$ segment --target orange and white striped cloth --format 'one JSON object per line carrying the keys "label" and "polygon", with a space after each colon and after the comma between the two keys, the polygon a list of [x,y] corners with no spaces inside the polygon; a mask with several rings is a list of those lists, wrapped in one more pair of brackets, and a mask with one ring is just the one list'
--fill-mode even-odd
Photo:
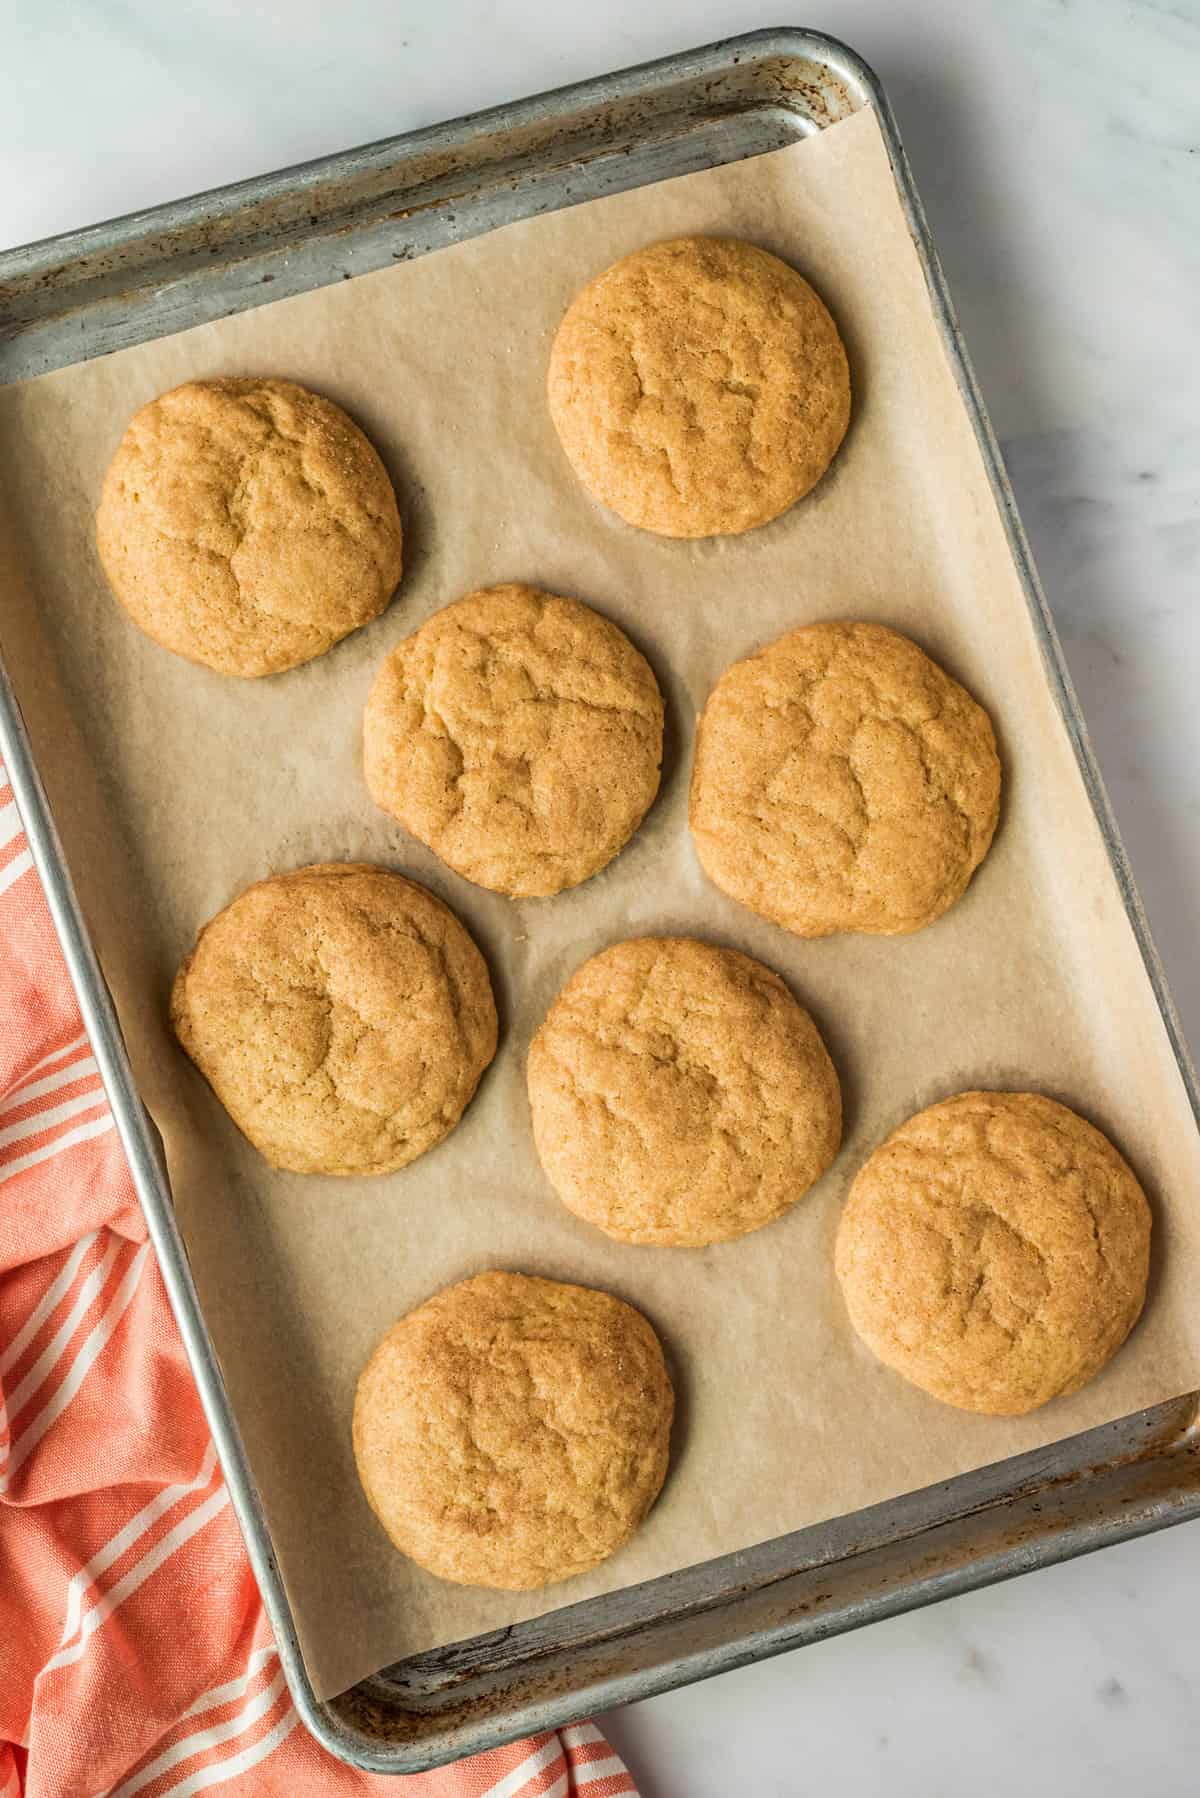
{"label": "orange and white striped cloth", "polygon": [[[0,768],[0,1798],[182,1798],[208,1791],[300,1798],[400,1791],[388,1778],[355,1772],[330,1758],[298,1723],[255,1587],[7,780]],[[625,1767],[593,1725],[585,1724],[535,1738],[403,1783],[421,1798],[614,1798],[637,1791]]]}

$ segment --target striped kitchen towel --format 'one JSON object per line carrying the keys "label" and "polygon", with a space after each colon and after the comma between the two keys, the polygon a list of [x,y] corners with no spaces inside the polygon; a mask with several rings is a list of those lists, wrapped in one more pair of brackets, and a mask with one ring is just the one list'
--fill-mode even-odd
{"label": "striped kitchen towel", "polygon": [[543,1735],[402,1784],[356,1772],[329,1758],[297,1722],[236,1525],[10,791],[0,769],[0,1798],[179,1798],[214,1789],[290,1798],[410,1791],[424,1798],[609,1798],[636,1792],[631,1778],[598,1730],[586,1724]]}

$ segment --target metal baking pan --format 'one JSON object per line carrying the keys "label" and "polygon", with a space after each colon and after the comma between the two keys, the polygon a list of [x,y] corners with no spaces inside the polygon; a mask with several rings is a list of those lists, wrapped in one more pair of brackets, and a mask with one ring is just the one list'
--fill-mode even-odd
{"label": "metal baking pan", "polygon": [[[653,1581],[392,1665],[333,1700],[319,1702],[308,1679],[262,1508],[193,1285],[156,1134],[138,1096],[113,1007],[86,930],[12,689],[0,669],[0,744],[217,1448],[296,1706],[307,1726],[333,1753],[367,1770],[408,1774],[938,1599],[1200,1515],[1200,1395],[1193,1394],[1013,1460]],[[1200,1094],[968,362],[887,101],[873,72],[845,46],[803,29],[760,32],[38,244],[0,257],[0,379],[8,383],[429,251],[543,211],[784,146],[870,105],[876,111],[950,361],[983,455],[1062,718],[1070,737],[1193,1110],[1200,1119]]]}

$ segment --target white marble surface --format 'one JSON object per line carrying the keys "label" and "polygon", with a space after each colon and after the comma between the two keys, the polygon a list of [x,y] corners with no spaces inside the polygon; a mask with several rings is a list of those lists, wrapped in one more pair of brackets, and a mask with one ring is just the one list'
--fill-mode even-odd
{"label": "white marble surface", "polygon": [[[818,1],[777,11],[838,34],[867,55],[888,83],[1149,911],[1191,1039],[1200,1044],[1200,290],[1200,0],[1009,0],[944,7],[939,0]],[[609,0],[551,8],[539,0],[360,0],[185,4],[180,0],[0,0],[0,244],[7,245],[774,20],[766,0]],[[636,1707],[607,1721],[651,1798],[786,1794],[1106,1798],[1146,1785],[1159,1798],[1199,1791],[1193,1720],[1200,1706],[1200,1525],[1191,1525]]]}

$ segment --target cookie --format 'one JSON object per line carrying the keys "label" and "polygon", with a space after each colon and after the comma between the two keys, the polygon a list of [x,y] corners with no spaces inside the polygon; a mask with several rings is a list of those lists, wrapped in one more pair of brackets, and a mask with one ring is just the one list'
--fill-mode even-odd
{"label": "cookie", "polygon": [[792,267],[745,241],[697,236],[660,243],[629,255],[601,274],[571,304],[556,333],[547,377],[550,414],[574,473],[593,496],[631,525],[675,539],[748,532],[786,511],[819,481],[840,445],[850,418],[850,385],[847,360],[836,326],[818,295]]}
{"label": "cookie", "polygon": [[800,628],[730,668],[718,679],[699,722],[690,795],[690,826],[701,865],[717,886],[746,907],[806,938],[851,931],[888,935],[915,932],[941,916],[963,893],[990,845],[998,821],[1001,772],[990,718],[971,696],[906,637],[875,623],[829,623]]}
{"label": "cookie", "polygon": [[611,1555],[635,1533],[661,1489],[667,1470],[674,1395],[657,1335],[638,1310],[601,1291],[503,1272],[488,1272],[446,1289],[400,1320],[380,1343],[358,1382],[353,1419],[354,1452],[365,1495],[394,1545],[443,1580],[507,1590],[534,1589],[583,1573]]}
{"label": "cookie", "polygon": [[530,1046],[527,1074],[535,1144],[544,1169],[560,1197],[574,1213],[624,1242],[698,1247],[741,1235],[773,1221],[796,1202],[831,1163],[841,1142],[841,1102],[838,1078],[814,1022],[775,973],[743,954],[686,938],[648,938],[621,942],[586,961],[558,996]]}
{"label": "cookie", "polygon": [[170,1015],[179,1040],[238,1127],[273,1167],[300,1173],[367,1175],[396,1171],[442,1140],[458,1122],[497,1046],[497,1017],[486,963],[469,935],[448,907],[419,885],[383,869],[355,864],[319,864],[263,880],[241,894],[206,925],[175,980]]}
{"label": "cookie", "polygon": [[112,589],[138,626],[163,648],[225,674],[251,679],[309,661],[384,610],[401,576],[401,527],[392,485],[379,456],[358,427],[335,404],[286,380],[223,378],[187,383],[150,402],[133,417],[107,472],[95,524],[99,555]]}
{"label": "cookie", "polygon": [[836,1237],[836,1270],[854,1330],[881,1361],[942,1402],[984,1414],[1021,1414],[1080,1387],[1096,1375],[1125,1340],[1142,1310],[1148,1276],[1151,1213],[1141,1187],[1120,1154],[1102,1133],[1065,1106],[1032,1093],[967,1092],[910,1117],[870,1156],[853,1182]]}
{"label": "cookie", "polygon": [[475,592],[440,611],[389,655],[374,682],[364,717],[364,767],[372,797],[461,876],[511,896],[547,896],[582,882],[610,862],[637,828],[657,792],[662,757],[663,703],[651,667],[616,626],[583,604],[514,583]]}

